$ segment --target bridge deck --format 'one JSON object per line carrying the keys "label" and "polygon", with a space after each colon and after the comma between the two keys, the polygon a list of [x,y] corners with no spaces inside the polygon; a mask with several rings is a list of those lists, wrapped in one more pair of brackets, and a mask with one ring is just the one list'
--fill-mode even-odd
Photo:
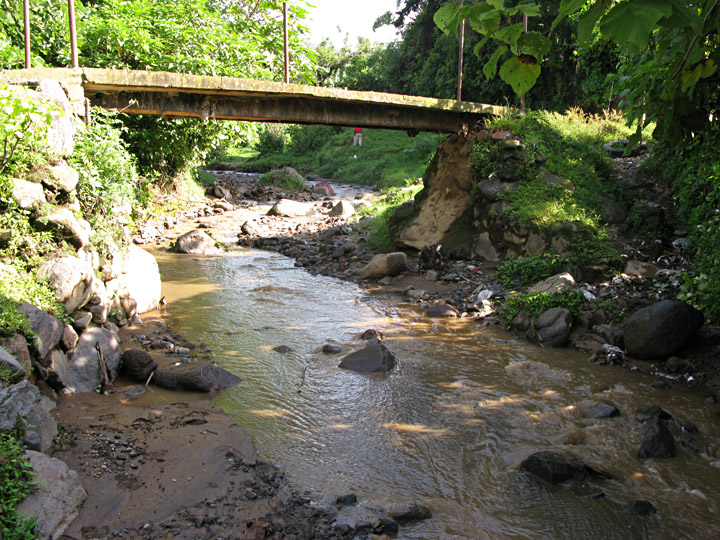
{"label": "bridge deck", "polygon": [[458,101],[374,92],[366,92],[255,80],[151,71],[137,71],[90,68],[69,69],[63,68],[39,68],[27,70],[11,70],[0,72],[0,81],[15,83],[43,79],[56,79],[64,84],[72,100],[78,101],[87,96],[93,105],[109,109],[117,109],[129,114],[161,115],[166,118],[192,118],[369,127],[416,131],[455,132],[470,128],[487,116],[503,114],[505,107]]}

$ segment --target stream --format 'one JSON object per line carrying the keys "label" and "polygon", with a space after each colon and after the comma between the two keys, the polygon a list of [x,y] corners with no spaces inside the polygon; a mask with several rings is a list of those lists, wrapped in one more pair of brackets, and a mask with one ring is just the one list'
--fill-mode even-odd
{"label": "stream", "polygon": [[[433,510],[433,519],[400,528],[400,540],[475,539],[637,539],[720,538],[720,416],[696,392],[652,388],[652,379],[640,373],[593,365],[585,355],[569,350],[543,349],[517,338],[498,327],[482,327],[478,322],[464,319],[427,319],[419,306],[394,297],[370,293],[356,285],[294,268],[292,260],[275,253],[243,248],[225,256],[202,258],[157,251],[167,305],[165,318],[170,328],[195,344],[206,343],[218,364],[242,377],[244,381],[215,400],[253,440],[262,456],[285,470],[294,488],[328,505],[339,495],[356,493],[358,505],[342,509],[339,520],[352,524],[396,503],[420,503]],[[633,415],[638,406],[659,404],[676,418],[694,424],[700,432],[691,436],[700,453],[679,447],[676,458],[640,460],[637,456],[641,430]],[[517,471],[525,457],[542,449],[571,454],[615,477],[583,488],[545,486]],[[378,329],[399,363],[389,375],[365,375],[337,368],[341,356],[322,354],[322,345],[332,343],[349,352],[363,347],[359,335],[368,328]],[[590,420],[583,412],[600,401],[614,404],[623,414],[617,418]],[[624,506],[633,499],[649,499],[659,511],[649,516],[629,515]],[[280,345],[291,349],[283,354],[273,349]],[[602,490],[603,497],[587,496]]]}

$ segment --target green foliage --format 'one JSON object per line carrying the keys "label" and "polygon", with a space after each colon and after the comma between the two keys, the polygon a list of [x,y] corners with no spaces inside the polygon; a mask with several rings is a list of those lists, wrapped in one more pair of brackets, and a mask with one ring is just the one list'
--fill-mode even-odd
{"label": "green foliage", "polygon": [[275,171],[264,174],[258,182],[258,185],[271,185],[293,191],[301,191],[306,188],[306,186],[302,179],[284,170],[278,170],[280,171]]}
{"label": "green foliage", "polygon": [[273,154],[282,153],[285,148],[287,136],[287,127],[279,124],[264,124],[259,130],[257,139],[253,146],[254,150],[261,154]]}
{"label": "green foliage", "polygon": [[584,302],[586,301],[582,291],[574,290],[567,288],[552,294],[544,292],[539,293],[533,292],[527,293],[513,292],[508,295],[503,304],[499,312],[500,316],[506,324],[510,324],[517,315],[522,312],[528,313],[533,320],[545,311],[552,308],[559,307],[568,309],[574,316],[578,316]]}
{"label": "green foliage", "polygon": [[[363,146],[352,146],[353,136],[352,130],[325,126],[292,126],[282,129],[276,125],[260,129],[260,134],[268,131],[274,135],[267,135],[259,145],[268,149],[258,155],[244,161],[237,156],[226,156],[221,160],[233,163],[242,162],[242,169],[246,171],[265,172],[286,165],[291,165],[298,170],[306,173],[311,172],[341,183],[367,185],[382,189],[407,186],[422,176],[441,139],[434,134],[422,133],[412,138],[403,132],[387,130],[363,129]],[[283,143],[282,150],[273,150],[274,142],[281,136]]]}
{"label": "green foliage", "polygon": [[138,210],[149,203],[148,186],[138,175],[135,158],[128,152],[127,147],[121,136],[125,129],[115,114],[96,109],[93,112],[93,124],[79,131],[75,139],[75,149],[68,162],[80,173],[76,194],[83,212],[95,231],[101,235],[111,236],[115,242],[122,242],[122,228],[132,222],[133,217],[137,217]]}
{"label": "green foliage", "polygon": [[361,206],[358,210],[357,217],[370,216],[371,220],[362,220],[358,222],[361,227],[369,231],[367,242],[375,252],[382,253],[392,252],[395,248],[388,226],[389,220],[399,206],[411,200],[421,190],[422,185],[408,188],[394,188],[386,191],[370,205]]}
{"label": "green foliage", "polygon": [[[8,364],[2,363],[0,366],[0,386],[3,386],[5,384],[15,384],[21,381],[23,377],[20,373],[12,369]],[[0,298],[0,309],[2,309],[4,301]],[[3,317],[0,315],[0,319]]]}
{"label": "green foliage", "polygon": [[22,90],[12,89],[4,84],[0,84],[0,176],[4,174],[8,175],[17,174],[38,163],[47,156],[47,131],[52,121],[51,111],[55,108],[48,104],[42,104],[24,95]]}
{"label": "green foliage", "polygon": [[679,298],[701,309],[707,319],[715,322],[720,321],[720,259],[720,168],[720,133],[717,129],[691,140],[683,145],[659,145],[653,158],[646,163],[645,170],[666,180],[671,187],[678,214],[677,221],[686,229],[690,243],[690,255],[694,265],[692,274],[685,275]]}
{"label": "green foliage", "polygon": [[17,505],[25,499],[33,487],[33,475],[32,466],[24,455],[24,448],[20,442],[10,434],[0,432],[0,536],[5,540],[30,540],[39,538],[35,530],[36,520],[19,515],[16,509]]}
{"label": "green foliage", "polygon": [[499,265],[497,269],[497,281],[506,288],[511,289],[530,286],[553,275],[563,272],[566,268],[567,264],[566,260],[552,254],[544,254],[540,255],[533,255],[520,258],[508,258]]}
{"label": "green foliage", "polygon": [[17,306],[24,302],[30,303],[53,314],[62,320],[65,316],[64,306],[58,303],[53,292],[46,283],[36,280],[33,268],[17,261],[15,265],[0,264],[0,302],[2,309],[0,316],[0,333],[7,335],[18,332],[30,337],[35,336],[30,328],[25,315],[17,311]]}

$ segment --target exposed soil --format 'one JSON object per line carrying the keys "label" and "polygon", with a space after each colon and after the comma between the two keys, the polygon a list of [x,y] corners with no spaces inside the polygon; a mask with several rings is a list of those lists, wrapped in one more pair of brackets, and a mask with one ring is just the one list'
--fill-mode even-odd
{"label": "exposed soil", "polygon": [[[118,381],[108,395],[90,394],[66,397],[54,413],[62,425],[74,435],[76,444],[54,454],[80,473],[89,496],[78,519],[66,532],[66,538],[227,538],[252,540],[266,538],[301,539],[346,538],[373,530],[382,534],[383,524],[359,524],[359,530],[333,522],[335,508],[320,508],[288,486],[282,471],[260,459],[247,436],[221,411],[210,405],[211,396],[162,394]],[[266,216],[264,203],[292,195],[273,188],[254,188],[255,177],[226,173],[219,178],[234,202],[214,201],[206,207],[147,225],[136,237],[136,241],[169,247],[173,238],[192,228],[211,229],[213,237],[236,249],[235,243],[282,252],[310,271],[355,281],[373,254],[367,244],[367,231],[360,224],[326,215],[338,199],[305,192],[298,199],[315,203],[323,212],[317,217],[290,218]],[[480,324],[500,324],[495,312],[505,292],[493,280],[494,264],[446,260],[441,255],[429,261],[427,254],[409,253],[408,273],[376,283],[363,282],[364,286],[425,304],[442,301],[455,307],[460,316],[476,318]],[[695,385],[712,403],[720,399],[720,376],[718,370],[720,334],[716,328],[705,328],[680,353],[663,364],[624,359],[621,365],[657,374],[657,385]],[[161,365],[180,360],[183,355],[211,361],[211,353],[188,343],[164,327],[160,312],[144,315],[144,325],[121,329],[122,348],[146,348]],[[601,299],[613,299],[620,313],[630,314],[636,308],[678,293],[677,273],[665,280],[622,277],[586,286],[586,290]],[[655,241],[628,240],[623,244],[628,257],[647,260],[671,270],[687,268],[681,252],[671,252]],[[628,181],[637,183],[636,162],[615,160]],[[348,189],[342,195],[357,202],[372,196]],[[478,301],[477,292],[491,289],[495,296],[487,302]],[[249,221],[260,227],[237,234],[240,226]],[[608,314],[619,325],[621,318]]]}

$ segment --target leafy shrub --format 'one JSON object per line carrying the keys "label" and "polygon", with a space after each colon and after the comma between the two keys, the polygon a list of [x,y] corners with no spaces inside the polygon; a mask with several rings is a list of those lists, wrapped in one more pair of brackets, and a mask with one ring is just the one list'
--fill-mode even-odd
{"label": "leafy shrub", "polygon": [[129,152],[126,144],[121,138],[126,129],[114,114],[95,109],[93,125],[81,130],[76,137],[75,149],[69,161],[79,172],[79,181],[76,192],[83,214],[97,232],[114,235],[116,242],[121,239],[119,231],[137,215],[137,210],[148,203],[148,194],[147,185],[137,172],[136,160]]}
{"label": "leafy shrub", "polygon": [[510,324],[517,315],[522,312],[527,312],[533,320],[545,311],[552,308],[558,307],[567,309],[575,316],[579,315],[583,304],[586,300],[582,292],[567,288],[553,294],[532,292],[527,293],[513,292],[508,295],[499,312],[500,316],[506,324]]}
{"label": "leafy shrub", "polygon": [[51,110],[56,108],[48,103],[43,104],[22,94],[20,90],[11,89],[7,84],[0,84],[0,175],[5,174],[9,175],[18,174],[31,166],[40,162],[47,154],[47,131],[52,121]]}
{"label": "leafy shrub", "polygon": [[0,538],[7,540],[30,540],[39,538],[35,530],[36,520],[19,516],[16,507],[21,502],[27,497],[33,485],[33,473],[31,464],[24,456],[24,448],[18,440],[10,434],[0,432]]}
{"label": "leafy shrub", "polygon": [[306,188],[306,186],[302,179],[294,174],[282,169],[264,174],[258,182],[258,185],[271,185],[293,191],[301,191]]}
{"label": "leafy shrub", "polygon": [[529,286],[558,273],[564,271],[567,266],[567,260],[551,254],[543,254],[541,255],[533,255],[520,258],[511,258],[507,259],[500,264],[497,269],[497,276],[498,282],[507,288],[511,289]]}
{"label": "leafy shrub", "polygon": [[286,141],[286,132],[285,127],[277,124],[266,124],[259,132],[254,148],[260,155],[276,153],[281,153],[285,149]]}

